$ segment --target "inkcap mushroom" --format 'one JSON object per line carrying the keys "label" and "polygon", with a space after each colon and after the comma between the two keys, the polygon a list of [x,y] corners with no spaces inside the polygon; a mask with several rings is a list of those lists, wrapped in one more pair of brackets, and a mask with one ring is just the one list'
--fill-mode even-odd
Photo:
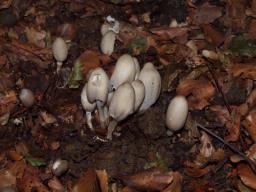
{"label": "inkcap mushroom", "polygon": [[87,85],[86,83],[82,90],[81,97],[81,102],[84,109],[86,113],[87,124],[89,128],[93,131],[94,131],[94,129],[92,123],[92,112],[95,110],[96,106],[96,102],[90,103],[88,100],[86,90]]}
{"label": "inkcap mushroom", "polygon": [[123,120],[132,113],[133,113],[134,109],[135,101],[135,92],[131,84],[129,83],[125,83],[121,85],[120,85],[114,93],[109,107],[109,115],[112,119],[109,124],[108,128],[107,139],[112,140],[112,134],[114,130],[118,123],[119,122]]}
{"label": "inkcap mushroom", "polygon": [[87,84],[86,88],[86,92],[88,100],[91,103],[96,102],[97,107],[99,114],[100,122],[103,129],[105,126],[105,118],[104,111],[103,109],[106,102],[107,102],[109,85],[109,79],[106,73],[102,68],[99,67],[91,71]]}
{"label": "inkcap mushroom", "polygon": [[127,82],[132,82],[135,78],[136,72],[136,68],[135,66],[133,57],[128,54],[123,54],[117,61],[114,70],[110,79],[110,86],[112,90],[110,91],[117,89],[120,84]]}
{"label": "inkcap mushroom", "polygon": [[103,36],[101,40],[100,46],[102,53],[109,55],[111,55],[113,53],[114,49],[115,42],[116,38],[116,34],[111,30],[109,31],[107,31]]}
{"label": "inkcap mushroom", "polygon": [[186,121],[188,113],[188,104],[186,98],[186,97],[179,95],[177,96],[175,96],[169,103],[166,115],[166,124],[170,131],[174,132],[182,128],[184,125]]}
{"label": "inkcap mushroom", "polygon": [[57,37],[53,43],[52,46],[53,55],[55,59],[57,62],[57,72],[58,74],[62,66],[64,61],[66,60],[68,53],[68,48],[66,43],[65,43],[64,39],[60,38],[62,37]]}
{"label": "inkcap mushroom", "polygon": [[140,73],[138,79],[142,81],[145,87],[145,96],[144,100],[139,109],[139,112],[142,113],[145,111],[156,102],[160,94],[161,86],[161,77],[159,73],[152,63],[150,62],[149,62],[145,64]]}
{"label": "inkcap mushroom", "polygon": [[20,93],[19,96],[19,98],[24,106],[26,107],[30,107],[34,104],[35,100],[35,98],[34,93],[30,90],[31,89],[23,88]]}
{"label": "inkcap mushroom", "polygon": [[143,101],[145,97],[145,87],[141,80],[135,80],[130,84],[133,86],[135,93],[135,104],[134,111],[135,111],[139,108]]}

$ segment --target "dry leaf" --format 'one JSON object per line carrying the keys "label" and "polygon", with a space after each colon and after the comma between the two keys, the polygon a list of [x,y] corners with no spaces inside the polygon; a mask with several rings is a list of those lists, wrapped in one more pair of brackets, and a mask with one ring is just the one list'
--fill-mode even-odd
{"label": "dry leaf", "polygon": [[76,28],[75,24],[65,23],[57,27],[56,32],[56,36],[61,37],[66,40],[71,40],[75,39],[75,38],[77,34],[77,26]]}
{"label": "dry leaf", "polygon": [[47,112],[45,111],[41,111],[40,114],[41,119],[42,117],[43,122],[42,123],[43,125],[48,124],[52,124],[56,122],[57,121],[55,117]]}
{"label": "dry leaf", "polygon": [[222,43],[224,42],[225,38],[225,36],[215,29],[210,25],[202,25],[202,28],[204,32],[204,35],[207,41],[217,46],[218,46]]}
{"label": "dry leaf", "polygon": [[19,155],[15,150],[9,150],[8,152],[8,156],[11,160],[15,161],[19,161],[19,160],[23,159],[23,156]]}
{"label": "dry leaf", "polygon": [[162,190],[165,188],[173,181],[173,176],[172,172],[163,172],[158,170],[155,170],[151,171],[146,171],[140,172],[134,175],[130,176],[124,176],[122,177],[122,181],[128,186],[132,188],[139,189],[137,190],[150,191]]}
{"label": "dry leaf", "polygon": [[256,141],[256,111],[253,111],[251,112],[247,115],[245,119],[242,123],[242,124],[246,130],[249,134],[251,138],[255,141]]}
{"label": "dry leaf", "polygon": [[242,181],[245,185],[254,189],[256,189],[256,175],[251,169],[249,166],[250,165],[243,164],[239,164],[237,170],[238,168],[238,174]]}
{"label": "dry leaf", "polygon": [[84,75],[88,75],[87,74],[90,70],[95,68],[100,67],[101,64],[100,63],[99,55],[100,55],[99,53],[94,51],[88,50],[84,52],[83,52],[78,59],[78,60],[81,64],[81,68],[83,72]]}
{"label": "dry leaf", "polygon": [[79,180],[75,185],[72,190],[72,192],[100,192],[100,188],[99,183],[98,181],[96,172],[93,170],[89,169],[89,170],[85,172],[85,173]]}
{"label": "dry leaf", "polygon": [[182,190],[182,183],[183,179],[182,175],[178,172],[174,172],[172,173],[173,177],[173,181],[168,187],[161,191],[162,192],[181,192]]}
{"label": "dry leaf", "polygon": [[62,185],[58,178],[54,176],[51,180],[48,181],[48,185],[52,192],[64,192],[65,190],[64,186]]}
{"label": "dry leaf", "polygon": [[201,145],[200,151],[201,155],[202,155],[207,158],[211,157],[215,151],[215,149],[208,135],[204,132],[202,132],[202,135],[200,139]]}
{"label": "dry leaf", "polygon": [[211,5],[207,2],[206,2],[192,12],[192,19],[195,24],[208,24],[212,22],[216,19],[220,17],[222,14],[222,9],[223,8],[212,5]]}
{"label": "dry leaf", "polygon": [[256,80],[256,65],[254,64],[235,64],[232,69],[233,70],[231,70],[234,77],[236,77],[240,76],[242,78],[246,78],[254,80]]}
{"label": "dry leaf", "polygon": [[16,178],[10,171],[6,170],[2,170],[0,173],[0,188],[7,187],[7,186],[16,185]]}
{"label": "dry leaf", "polygon": [[99,182],[101,190],[101,192],[107,192],[109,191],[108,180],[108,175],[106,171],[107,170],[96,170],[96,172]]}
{"label": "dry leaf", "polygon": [[26,27],[25,29],[26,35],[28,39],[28,42],[42,48],[46,47],[45,46],[45,42],[46,32],[44,31],[38,31],[32,27]]}
{"label": "dry leaf", "polygon": [[208,99],[209,100],[215,93],[215,89],[211,82],[207,80],[202,79],[200,80],[184,80],[181,82],[180,83],[176,89],[176,93],[179,95],[183,95],[186,96],[190,95],[188,98],[188,100],[189,108],[193,110],[195,109],[199,109],[200,110],[209,105]]}

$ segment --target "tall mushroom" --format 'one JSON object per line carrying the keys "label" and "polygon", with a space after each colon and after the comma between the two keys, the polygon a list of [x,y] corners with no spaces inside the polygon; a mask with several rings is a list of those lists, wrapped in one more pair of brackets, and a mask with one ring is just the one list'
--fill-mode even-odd
{"label": "tall mushroom", "polygon": [[97,107],[99,114],[100,121],[102,128],[105,128],[105,117],[103,108],[106,102],[107,102],[108,94],[109,83],[109,79],[106,73],[102,68],[99,67],[91,71],[87,84],[86,89],[86,90],[88,101],[92,103],[95,102],[96,102]]}
{"label": "tall mushroom", "polygon": [[138,79],[142,81],[145,87],[145,96],[144,100],[139,109],[139,112],[142,113],[155,103],[158,98],[160,94],[161,86],[161,77],[159,73],[151,62],[149,62],[145,64],[140,73]]}
{"label": "tall mushroom", "polygon": [[55,59],[57,62],[57,72],[58,74],[62,66],[64,61],[66,60],[68,53],[68,49],[67,45],[64,40],[60,37],[57,37],[53,43],[52,47],[53,55]]}
{"label": "tall mushroom", "polygon": [[124,119],[134,111],[135,97],[135,92],[131,84],[129,83],[125,83],[121,85],[120,85],[114,93],[109,107],[109,114],[112,119],[109,124],[108,128],[107,139],[112,140],[112,134],[114,130],[118,123]]}
{"label": "tall mushroom", "polygon": [[110,85],[111,89],[117,89],[120,84],[127,82],[132,82],[135,78],[136,73],[136,69],[133,57],[132,57],[128,54],[123,54],[117,61],[114,70],[110,79]]}
{"label": "tall mushroom", "polygon": [[89,128],[93,131],[94,131],[94,129],[91,121],[92,117],[92,115],[91,115],[93,111],[94,111],[96,107],[96,103],[95,102],[91,103],[88,101],[86,89],[87,88],[87,84],[86,83],[82,90],[81,97],[81,102],[84,109],[86,113],[87,124]]}
{"label": "tall mushroom", "polygon": [[135,104],[134,111],[135,111],[139,108],[143,101],[145,97],[145,87],[141,80],[136,80],[132,82],[131,85],[133,86],[135,93]]}

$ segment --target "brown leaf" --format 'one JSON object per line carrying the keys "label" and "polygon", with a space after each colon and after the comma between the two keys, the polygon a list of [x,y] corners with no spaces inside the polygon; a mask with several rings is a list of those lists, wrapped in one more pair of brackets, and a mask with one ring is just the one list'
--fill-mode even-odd
{"label": "brown leaf", "polygon": [[204,35],[207,41],[217,46],[218,46],[222,43],[224,42],[225,38],[225,36],[215,29],[210,25],[202,25],[202,28],[204,32]]}
{"label": "brown leaf", "polygon": [[122,191],[123,192],[138,192],[138,191],[134,189],[127,186],[123,188]]}
{"label": "brown leaf", "polygon": [[183,95],[186,96],[190,95],[188,98],[189,109],[198,109],[200,110],[209,105],[208,99],[209,100],[215,93],[215,89],[213,85],[212,85],[210,81],[202,79],[198,80],[192,80],[188,79],[190,80],[184,80],[181,82],[180,83],[176,89],[176,93],[179,95]]}
{"label": "brown leaf", "polygon": [[48,181],[48,185],[52,192],[61,192],[65,191],[65,188],[64,187],[61,183],[58,178],[54,176],[51,180]]}
{"label": "brown leaf", "polygon": [[19,155],[15,150],[9,150],[8,152],[8,156],[11,160],[15,161],[19,161],[19,160],[23,159],[23,156]]}
{"label": "brown leaf", "polygon": [[172,173],[173,177],[173,181],[168,187],[161,191],[162,192],[181,192],[182,190],[182,183],[183,179],[182,175],[178,172],[174,172]]}
{"label": "brown leaf", "polygon": [[247,115],[245,119],[242,123],[242,124],[246,130],[249,134],[251,138],[255,141],[256,141],[256,111],[253,111],[251,112]]}
{"label": "brown leaf", "polygon": [[15,149],[18,154],[22,156],[24,156],[28,155],[29,150],[28,149],[25,143],[21,142],[15,145]]}
{"label": "brown leaf", "polygon": [[254,64],[235,64],[231,70],[232,73],[234,77],[236,77],[240,76],[242,78],[246,78],[254,80],[256,80],[256,65]]}
{"label": "brown leaf", "polygon": [[93,170],[89,169],[89,170],[85,172],[85,173],[79,180],[75,185],[72,190],[72,192],[100,192],[100,187],[98,181],[96,172]]}
{"label": "brown leaf", "polygon": [[108,175],[106,171],[107,170],[96,170],[96,172],[99,182],[101,190],[101,192],[107,192],[109,191],[108,180]]}
{"label": "brown leaf", "polygon": [[13,91],[9,91],[8,93],[7,91],[5,95],[0,95],[0,115],[8,112],[14,107],[14,105],[17,101],[17,97],[15,92]]}
{"label": "brown leaf", "polygon": [[208,135],[204,132],[202,132],[202,135],[200,139],[201,145],[200,151],[201,155],[202,155],[207,158],[211,157],[215,151],[215,149]]}
{"label": "brown leaf", "polygon": [[188,28],[182,27],[177,27],[173,28],[167,27],[159,27],[155,28],[152,28],[150,31],[155,34],[159,36],[163,40],[175,39],[173,40],[178,43],[183,43],[183,44],[187,42],[188,30]]}
{"label": "brown leaf", "polygon": [[163,172],[158,170],[155,170],[151,171],[146,171],[140,172],[134,175],[130,176],[124,176],[122,177],[122,181],[128,186],[139,190],[152,191],[161,190],[167,187],[173,180],[173,176],[172,172]]}
{"label": "brown leaf", "polygon": [[57,27],[56,32],[56,36],[61,37],[66,40],[71,40],[75,39],[77,32],[77,28],[75,24],[65,23]]}
{"label": "brown leaf", "polygon": [[245,185],[254,189],[256,189],[256,175],[251,169],[249,166],[250,165],[243,164],[239,164],[237,170],[238,168],[238,174],[242,181]]}
{"label": "brown leaf", "polygon": [[[245,13],[246,3],[244,0],[229,0],[228,2],[227,0],[226,13],[228,18],[226,19],[229,23],[229,27],[231,27],[233,29],[244,29],[245,25],[245,21],[246,15]],[[231,21],[228,21],[229,20]]]}
{"label": "brown leaf", "polygon": [[78,59],[78,60],[81,64],[81,66],[83,73],[84,74],[86,75],[90,70],[95,68],[100,67],[101,64],[100,63],[99,55],[100,55],[99,53],[94,51],[88,50],[84,52],[83,52]]}
{"label": "brown leaf", "polygon": [[203,4],[191,13],[192,21],[193,19],[194,24],[208,24],[212,22],[216,19],[220,17],[222,14],[222,9],[223,8],[212,5],[211,5],[207,2],[206,2]]}
{"label": "brown leaf", "polygon": [[255,40],[256,38],[256,21],[254,18],[250,23],[248,29],[248,37],[251,39]]}
{"label": "brown leaf", "polygon": [[32,27],[26,27],[25,30],[26,35],[28,39],[28,42],[42,48],[46,47],[45,46],[45,42],[46,32],[44,31],[39,31]]}
{"label": "brown leaf", "polygon": [[7,186],[16,185],[16,178],[10,171],[6,170],[2,170],[0,173],[0,188],[7,187]]}
{"label": "brown leaf", "polygon": [[186,166],[185,170],[185,174],[192,177],[201,177],[207,174],[211,171],[211,166],[208,166],[204,168],[201,168],[196,164],[192,162],[187,162],[189,161],[185,162],[185,166]]}

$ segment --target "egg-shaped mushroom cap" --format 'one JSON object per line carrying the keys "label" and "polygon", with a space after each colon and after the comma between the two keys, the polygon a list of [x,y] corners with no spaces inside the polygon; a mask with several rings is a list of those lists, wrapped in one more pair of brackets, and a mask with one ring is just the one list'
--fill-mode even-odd
{"label": "egg-shaped mushroom cap", "polygon": [[88,101],[86,90],[87,85],[86,83],[82,90],[81,95],[81,102],[83,107],[85,111],[92,112],[94,111],[96,107],[96,103],[94,102],[92,103]]}
{"label": "egg-shaped mushroom cap", "polygon": [[131,84],[129,83],[125,83],[121,85],[120,85],[116,91],[115,91],[110,104],[109,109],[109,115],[114,119],[117,121],[121,121],[124,119],[134,111],[135,97],[135,92]]}
{"label": "egg-shaped mushroom cap", "polygon": [[133,57],[128,54],[123,54],[117,61],[114,70],[110,79],[110,86],[115,89],[117,89],[120,84],[127,82],[132,82],[135,78],[136,70]]}
{"label": "egg-shaped mushroom cap", "polygon": [[136,111],[142,103],[145,97],[145,87],[142,81],[140,80],[135,80],[130,84],[133,86],[135,93],[135,106],[134,111]]}
{"label": "egg-shaped mushroom cap", "polygon": [[145,96],[144,100],[139,109],[140,112],[142,112],[146,110],[156,102],[160,94],[161,86],[161,77],[159,73],[152,63],[149,62],[145,64],[140,73],[138,79],[142,81],[145,87]]}
{"label": "egg-shaped mushroom cap", "polygon": [[57,37],[53,43],[52,46],[53,55],[56,60],[60,62],[64,62],[62,61],[66,60],[68,53],[68,48],[66,43],[65,42],[61,37]]}
{"label": "egg-shaped mushroom cap", "polygon": [[106,73],[102,68],[98,67],[99,68],[96,68],[91,72],[87,83],[86,90],[88,101],[92,103],[96,101],[100,101],[104,103],[107,101],[108,94],[109,80],[109,79]]}

